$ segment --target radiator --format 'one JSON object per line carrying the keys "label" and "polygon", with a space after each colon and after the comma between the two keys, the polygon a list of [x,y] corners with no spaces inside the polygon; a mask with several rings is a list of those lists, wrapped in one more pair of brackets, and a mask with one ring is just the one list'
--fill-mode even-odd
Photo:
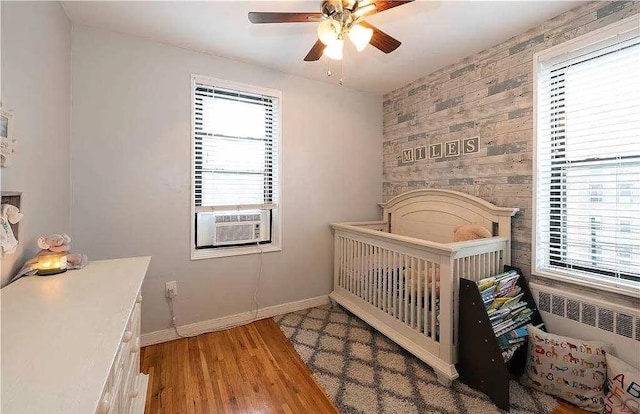
{"label": "radiator", "polygon": [[560,335],[589,340],[596,340],[610,343],[614,345],[615,352],[619,357],[635,367],[640,367],[640,309],[609,303],[590,296],[577,294],[568,290],[553,288],[542,284],[531,283],[530,288],[548,331]]}

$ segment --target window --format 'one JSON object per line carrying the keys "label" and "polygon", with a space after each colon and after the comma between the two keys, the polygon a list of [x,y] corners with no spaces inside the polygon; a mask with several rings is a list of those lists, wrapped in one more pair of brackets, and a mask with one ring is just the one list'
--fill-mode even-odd
{"label": "window", "polygon": [[244,254],[264,251],[279,250],[280,223],[279,204],[280,92],[208,78],[194,76],[192,81],[193,105],[192,145],[193,149],[192,173],[193,180],[192,251],[192,259]]}
{"label": "window", "polygon": [[534,57],[536,84],[535,206],[533,256],[533,274],[571,281],[637,296],[640,285],[640,75],[640,36],[636,21],[631,18],[540,53]]}

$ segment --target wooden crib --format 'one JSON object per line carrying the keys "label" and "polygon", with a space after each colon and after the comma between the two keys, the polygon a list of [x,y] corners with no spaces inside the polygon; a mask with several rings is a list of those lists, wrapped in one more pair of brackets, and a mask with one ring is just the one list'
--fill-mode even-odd
{"label": "wooden crib", "polygon": [[[477,280],[502,272],[504,264],[510,264],[511,242],[511,218],[519,209],[498,207],[479,198],[451,190],[424,189],[404,193],[382,204],[383,220],[371,222],[334,223],[334,287],[330,297],[363,320],[433,368],[442,384],[449,385],[458,376],[455,366],[457,359],[458,291],[460,277]],[[490,230],[495,237],[465,242],[453,243],[453,228],[461,224],[479,224]]]}

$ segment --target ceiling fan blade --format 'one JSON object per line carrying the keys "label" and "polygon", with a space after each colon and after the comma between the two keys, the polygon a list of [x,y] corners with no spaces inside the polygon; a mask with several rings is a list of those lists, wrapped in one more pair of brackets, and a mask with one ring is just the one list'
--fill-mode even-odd
{"label": "ceiling fan blade", "polygon": [[321,13],[311,12],[308,13],[304,12],[294,12],[290,13],[284,12],[248,12],[248,18],[250,22],[255,24],[272,23],[285,23],[308,22],[317,22],[321,21],[323,17]]}
{"label": "ceiling fan blade", "polygon": [[376,6],[376,10],[378,13],[387,10],[391,8],[397,7],[414,1],[415,0],[376,0],[375,2]]}
{"label": "ceiling fan blade", "polygon": [[401,42],[366,22],[362,21],[359,24],[365,27],[373,30],[373,34],[369,43],[373,46],[377,48],[385,53],[390,53],[398,48],[401,44]]}
{"label": "ceiling fan blade", "polygon": [[[373,14],[382,12],[386,10],[406,4],[415,1],[413,0],[384,0],[366,1],[366,0],[359,3],[358,6],[354,13],[360,18],[368,16]],[[358,13],[358,9],[364,10],[363,12]],[[375,5],[375,8],[370,6]]]}
{"label": "ceiling fan blade", "polygon": [[325,45],[319,40],[318,39],[307,55],[305,56],[304,61],[315,61],[319,60],[322,55],[325,48]]}

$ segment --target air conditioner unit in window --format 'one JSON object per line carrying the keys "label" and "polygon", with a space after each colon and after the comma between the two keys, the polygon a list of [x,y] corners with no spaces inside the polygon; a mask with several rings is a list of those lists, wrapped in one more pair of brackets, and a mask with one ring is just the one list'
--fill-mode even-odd
{"label": "air conditioner unit in window", "polygon": [[202,213],[198,213],[197,222],[196,248],[227,246],[249,244],[269,241],[269,211],[264,212]]}

